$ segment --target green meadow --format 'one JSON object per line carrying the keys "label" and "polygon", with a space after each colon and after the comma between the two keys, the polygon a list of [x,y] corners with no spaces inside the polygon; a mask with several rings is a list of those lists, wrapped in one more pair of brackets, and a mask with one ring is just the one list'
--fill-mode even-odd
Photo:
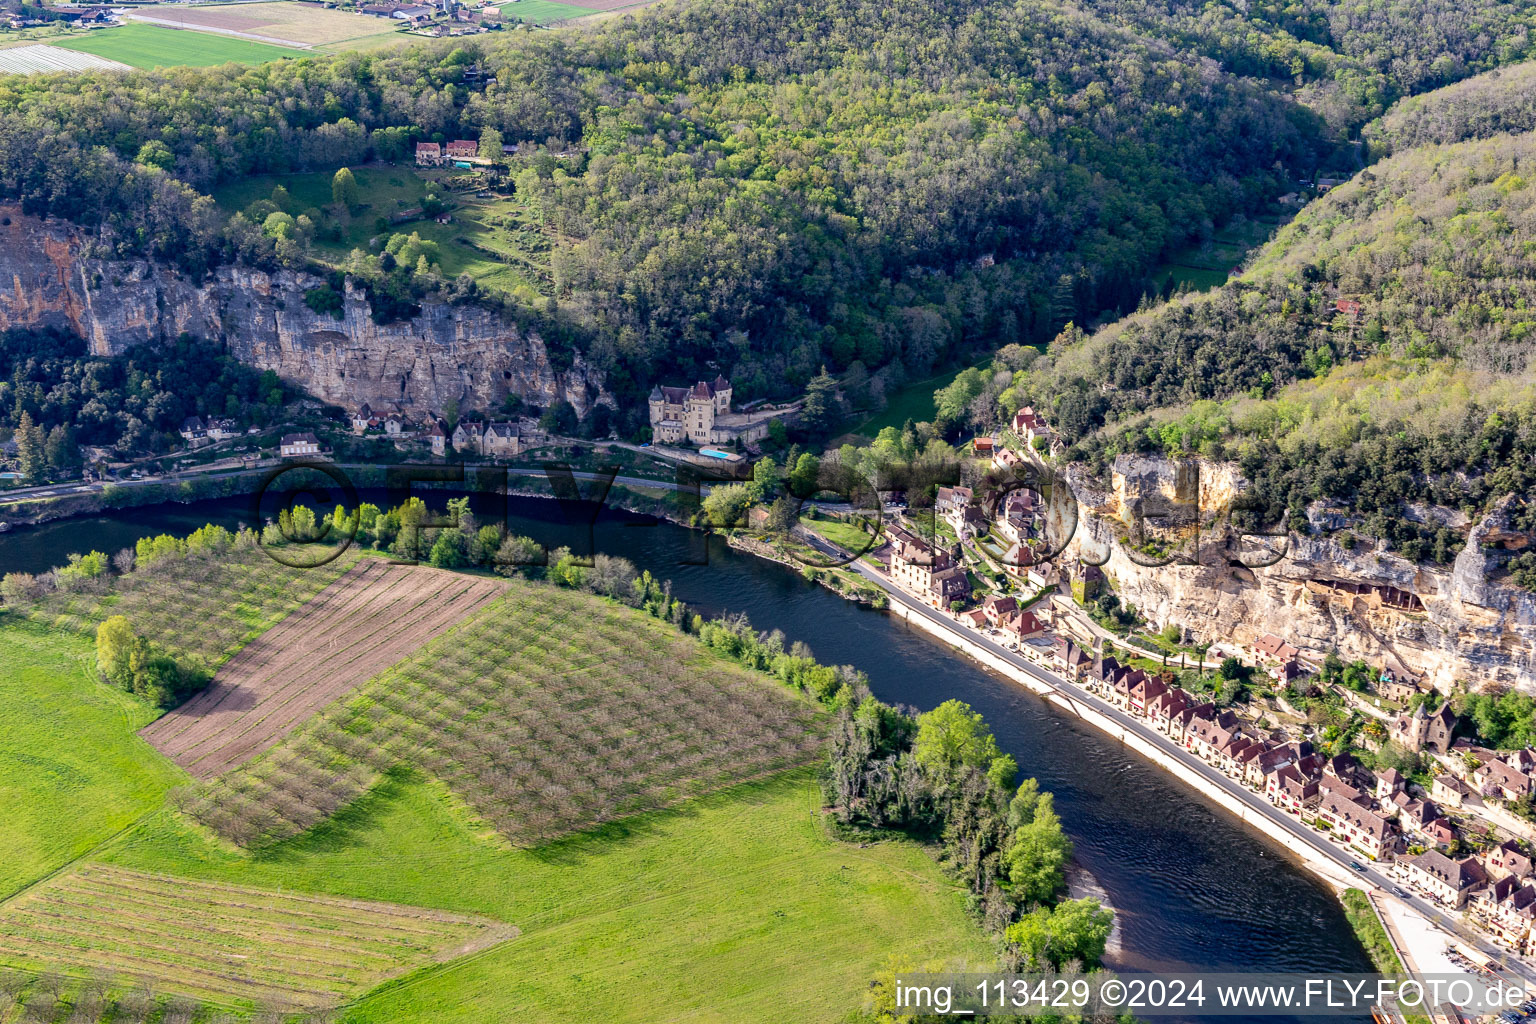
{"label": "green meadow", "polygon": [[231,62],[251,64],[304,56],[306,51],[233,37],[140,23],[131,24],[94,31],[85,35],[61,40],[53,44],[65,49],[92,54],[142,69],[181,66],[210,66]]}

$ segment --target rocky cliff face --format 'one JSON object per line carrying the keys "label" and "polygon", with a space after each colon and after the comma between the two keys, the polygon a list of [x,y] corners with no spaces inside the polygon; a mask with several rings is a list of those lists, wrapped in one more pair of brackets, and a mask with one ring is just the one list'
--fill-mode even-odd
{"label": "rocky cliff face", "polygon": [[564,398],[583,414],[596,402],[608,402],[600,375],[577,358],[569,370],[555,370],[542,340],[489,310],[473,306],[424,303],[419,315],[405,323],[374,324],[364,293],[348,287],[341,319],[314,312],[304,304],[305,291],[323,282],[306,274],[225,267],[201,282],[147,261],[106,261],[93,258],[86,237],[74,226],[21,216],[15,208],[0,207],[0,329],[50,325],[74,329],[100,354],[115,354],[135,344],[173,339],[182,333],[227,344],[232,353],[249,364],[274,371],[323,400],[353,409],[365,402],[384,410],[396,403],[412,414],[436,413],[454,399],[465,409],[494,410],[509,392],[543,408]]}
{"label": "rocky cliff face", "polygon": [[[1502,508],[1470,527],[1467,545],[1449,570],[1410,563],[1360,536],[1348,550],[1325,533],[1348,525],[1339,510],[1311,509],[1313,533],[1281,540],[1239,539],[1221,516],[1247,485],[1230,465],[1177,465],[1165,459],[1121,457],[1115,464],[1112,485],[1105,490],[1074,474],[1072,481],[1081,509],[1078,531],[1066,554],[1100,562],[1120,596],[1157,624],[1178,623],[1205,639],[1249,641],[1266,631],[1280,634],[1318,656],[1330,650],[1380,663],[1388,654],[1444,690],[1461,680],[1473,686],[1508,685],[1536,693],[1536,595],[1501,579],[1486,547],[1495,544],[1518,547],[1526,541],[1513,531]],[[1140,543],[1144,535],[1128,528],[1138,508],[1160,512],[1171,536],[1185,510],[1183,543],[1160,549]],[[1188,541],[1197,492],[1201,526],[1198,547]],[[1418,514],[1453,522],[1453,510],[1419,509]],[[1194,564],[1153,564],[1173,554]],[[1190,486],[1198,471],[1199,488]]]}

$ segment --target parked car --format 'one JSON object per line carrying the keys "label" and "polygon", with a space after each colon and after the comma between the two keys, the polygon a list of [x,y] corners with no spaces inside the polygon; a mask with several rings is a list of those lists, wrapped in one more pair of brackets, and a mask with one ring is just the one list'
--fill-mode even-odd
{"label": "parked car", "polygon": [[1352,869],[1358,872],[1365,872],[1366,868],[1360,863],[1355,861],[1351,861],[1350,866]]}

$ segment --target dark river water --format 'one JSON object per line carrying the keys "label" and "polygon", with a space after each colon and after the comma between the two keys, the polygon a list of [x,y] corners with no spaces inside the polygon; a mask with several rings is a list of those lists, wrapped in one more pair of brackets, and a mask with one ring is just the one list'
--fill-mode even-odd
{"label": "dark river water", "polygon": [[[605,512],[592,530],[570,525],[553,501],[512,498],[509,527],[549,545],[568,544],[580,552],[589,535],[597,550],[620,555],[674,583],[674,593],[704,613],[747,612],[757,629],[781,629],[790,639],[805,641],[822,662],[851,663],[866,672],[879,698],[927,709],[949,698],[960,698],[982,713],[1022,771],[1052,792],[1077,856],[1118,913],[1118,933],[1110,952],[1114,965],[1130,969],[1201,969],[1366,972],[1372,968],[1330,892],[1282,850],[1103,734],[1068,720],[1025,689],[994,675],[885,613],[860,608],[774,564],[732,551],[716,539],[620,511]],[[96,549],[110,553],[149,533],[185,533],[209,521],[232,527],[249,520],[250,500],[233,499],[184,505],[167,505],[62,521],[0,534],[0,571],[40,571],[63,562],[68,552]]]}

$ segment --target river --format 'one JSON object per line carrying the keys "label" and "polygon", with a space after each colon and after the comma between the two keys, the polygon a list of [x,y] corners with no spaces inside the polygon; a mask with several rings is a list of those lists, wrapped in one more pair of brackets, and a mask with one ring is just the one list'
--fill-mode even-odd
{"label": "river", "polygon": [[[1286,852],[1098,731],[1073,722],[1024,689],[992,674],[894,617],[862,608],[804,580],[790,569],[733,551],[718,539],[614,509],[605,511],[589,534],[597,550],[620,555],[674,583],[674,593],[703,613],[745,612],[759,629],[781,629],[789,639],[805,641],[821,661],[852,664],[866,672],[879,698],[927,709],[954,696],[984,714],[1003,749],[1016,758],[1022,772],[1052,792],[1079,861],[1117,910],[1118,932],[1110,952],[1113,965],[1128,968],[1367,972],[1372,968],[1333,895]],[[185,532],[210,521],[232,527],[249,519],[249,499],[231,499],[183,505],[164,505],[62,521],[0,533],[0,571],[43,571],[74,551],[97,549],[110,553],[147,534]],[[554,501],[513,498],[508,526],[551,546],[565,543],[581,551],[589,530],[568,524]]]}

